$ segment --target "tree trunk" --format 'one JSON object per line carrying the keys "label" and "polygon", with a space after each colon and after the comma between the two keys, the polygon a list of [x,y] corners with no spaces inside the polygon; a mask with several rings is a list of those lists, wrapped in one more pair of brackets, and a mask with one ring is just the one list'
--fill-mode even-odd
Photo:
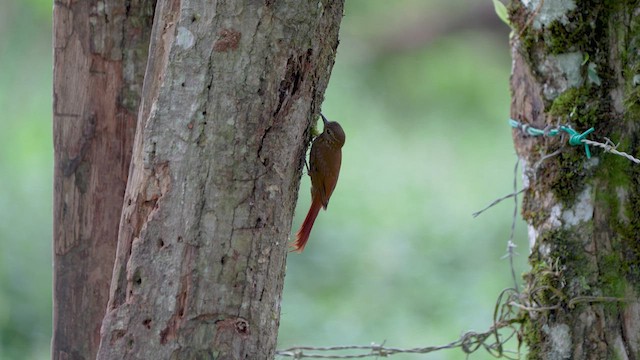
{"label": "tree trunk", "polygon": [[[516,150],[524,166],[524,185],[528,186],[523,205],[523,215],[529,226],[531,271],[525,275],[527,287],[523,293],[523,302],[533,310],[528,311],[524,328],[524,338],[529,347],[529,359],[640,359],[640,305],[638,299],[640,274],[640,167],[626,159],[592,149],[594,157],[587,159],[584,146],[569,147],[566,137],[528,137],[516,129],[514,136]],[[638,17],[640,6],[634,1],[604,2],[596,1],[534,0],[511,3],[510,17],[514,31],[512,39],[513,68],[511,81],[512,97],[511,118],[539,129],[553,129],[560,125],[569,125],[579,132],[595,127],[589,139],[605,142],[604,136],[620,142],[619,149],[639,157],[639,116],[640,24]],[[544,156],[560,149],[560,154],[534,166]]]}
{"label": "tree trunk", "polygon": [[333,64],[343,1],[250,1],[160,0],[157,6],[130,173],[120,227],[108,309],[102,327],[98,359],[268,359],[274,357],[288,239],[311,122],[318,113]]}
{"label": "tree trunk", "polygon": [[141,88],[147,56],[147,51],[155,1],[149,0],[60,1],[54,4],[54,114],[53,118],[55,157],[54,184],[54,295],[52,359],[94,359],[98,349],[100,325],[108,302],[109,284],[114,262],[118,227],[129,166]]}

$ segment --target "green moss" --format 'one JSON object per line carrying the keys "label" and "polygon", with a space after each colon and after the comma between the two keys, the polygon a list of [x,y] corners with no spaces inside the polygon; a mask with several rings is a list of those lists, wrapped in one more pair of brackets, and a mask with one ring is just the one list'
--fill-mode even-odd
{"label": "green moss", "polygon": [[[625,78],[626,89],[625,93],[624,104],[626,109],[624,119],[629,122],[637,122],[640,118],[640,57],[638,54],[640,53],[640,49],[636,49],[633,56],[626,56],[627,60],[622,63],[626,65],[624,68],[623,74]],[[636,36],[640,36],[640,30]]]}
{"label": "green moss", "polygon": [[532,270],[524,275],[529,280],[528,283],[534,283],[535,287],[528,290],[535,295],[536,300],[543,306],[555,304],[563,299],[557,299],[559,293],[561,293],[562,284],[558,272],[553,269],[544,261],[535,261],[531,261]]}
{"label": "green moss", "polygon": [[579,25],[574,28],[569,28],[559,21],[556,21],[549,25],[545,34],[545,43],[550,54],[558,54],[570,52],[587,48],[584,43],[589,39],[589,27],[587,23],[581,22],[575,22],[569,23],[572,27],[574,23]]}
{"label": "green moss", "polygon": [[584,167],[584,162],[586,158],[583,147],[573,147],[565,151],[554,159],[555,163],[549,164],[549,177],[547,180],[551,190],[558,200],[567,206],[572,206],[575,202],[577,197],[583,190],[585,186],[586,174]]}
{"label": "green moss", "polygon": [[623,256],[622,260],[624,267],[626,278],[634,287],[636,291],[640,291],[640,179],[640,171],[637,166],[633,166],[629,172],[629,178],[631,182],[627,196],[624,212],[626,217],[626,221],[619,220],[614,228],[620,238],[621,250]]}
{"label": "green moss", "polygon": [[[634,165],[629,160],[623,157],[610,154],[603,154],[600,157],[603,165],[599,167],[597,175],[598,179],[609,185],[606,190],[611,191],[611,196],[615,201],[616,207],[618,201],[615,192],[616,188],[620,187],[627,188],[630,186],[629,168]],[[623,140],[619,142],[618,147],[621,149],[627,149],[630,147],[630,143],[628,139],[623,138]],[[608,135],[611,139],[618,139],[622,137],[615,133]]]}
{"label": "green moss", "polygon": [[[529,259],[531,264],[531,271],[523,275],[529,285],[534,284],[535,288],[529,288],[525,291],[534,296],[537,303],[541,306],[545,306],[554,304],[558,302],[556,292],[550,289],[557,289],[562,286],[557,272],[548,265],[545,261],[540,259],[538,249],[539,242],[538,242]],[[521,326],[521,330],[524,342],[528,347],[527,359],[542,359],[544,354],[544,346],[546,334],[541,330],[549,317],[550,310],[543,313],[536,313],[535,319],[530,316],[523,316]]]}
{"label": "green moss", "polygon": [[[564,302],[576,296],[591,295],[592,288],[596,286],[590,279],[596,279],[598,275],[597,265],[585,254],[584,247],[580,240],[584,235],[575,232],[575,229],[571,231],[560,228],[545,232],[539,236],[538,242],[530,257],[531,271],[525,275],[528,284],[535,284],[536,290],[536,297],[540,304],[549,306]],[[542,245],[550,247],[549,254],[544,258],[553,260],[552,266],[540,257],[538,247]],[[568,279],[574,279],[570,283]]]}
{"label": "green moss", "polygon": [[[593,263],[593,259],[588,257],[580,240],[583,236],[564,229],[556,229],[542,234],[530,258],[532,270],[526,274],[528,284],[535,284],[535,289],[526,289],[531,293],[535,293],[537,303],[542,306],[562,305],[558,310],[549,310],[547,314],[540,314],[535,318],[523,317],[522,328],[523,339],[529,347],[528,359],[540,359],[544,353],[544,346],[547,335],[542,330],[547,320],[561,318],[566,310],[581,312],[580,307],[591,305],[587,302],[578,302],[570,309],[566,307],[570,300],[578,296],[592,296],[623,297],[626,293],[627,281],[624,274],[627,270],[624,263],[619,257],[617,249],[612,249],[611,253],[600,258],[597,265]],[[620,315],[620,302],[601,302],[607,316],[616,317]],[[551,250],[546,258],[551,259],[555,265],[551,266],[539,256],[539,248],[541,244],[549,245]],[[591,283],[589,279],[598,279],[596,283]],[[568,279],[577,279],[569,283]]]}
{"label": "green moss", "polygon": [[[543,240],[551,245],[550,257],[557,260],[563,269],[563,277],[570,279],[579,279],[578,283],[573,284],[572,294],[568,294],[567,298],[582,295],[591,287],[588,280],[596,275],[597,271],[586,256],[583,244],[579,241],[580,235],[575,233],[575,229],[572,231],[561,229],[556,229],[546,233]],[[580,288],[574,286],[581,284]]]}
{"label": "green moss", "polygon": [[626,38],[629,42],[620,47],[625,50],[621,55],[623,75],[625,79],[626,89],[625,94],[625,105],[626,109],[625,118],[626,121],[636,121],[640,120],[640,85],[637,76],[640,75],[640,19],[633,17],[630,24]]}
{"label": "green moss", "polygon": [[530,224],[536,228],[547,219],[549,215],[547,212],[539,210],[531,210],[531,207],[529,203],[532,200],[531,197],[525,197],[524,200],[522,215],[523,219],[527,221],[528,224]]}
{"label": "green moss", "polygon": [[523,340],[528,346],[527,360],[537,360],[543,358],[543,347],[544,333],[542,332],[540,323],[538,321],[534,321],[528,317],[524,322],[522,326]]}
{"label": "green moss", "polygon": [[521,45],[520,49],[522,54],[529,59],[529,63],[532,63],[530,57],[534,53],[533,49],[539,42],[539,31],[534,31],[529,21],[530,12],[521,2],[515,1],[510,1],[507,8],[509,17],[513,31],[519,37]]}
{"label": "green moss", "polygon": [[603,48],[607,48],[597,44],[604,43],[608,37],[608,27],[604,22],[608,20],[614,8],[604,2],[593,0],[586,1],[576,1],[576,9],[566,15],[568,20],[564,23],[556,21],[549,25],[545,30],[544,35],[548,53],[557,54],[575,51],[579,51],[588,53],[594,49]]}
{"label": "green moss", "polygon": [[[640,86],[633,85],[633,79],[627,81],[627,88],[626,95],[624,101],[625,107],[627,111],[624,117],[625,120],[635,122],[640,120]],[[636,74],[640,74],[640,72]]]}
{"label": "green moss", "polygon": [[[550,275],[550,268],[545,261],[540,259],[539,254],[539,242],[537,242],[529,258],[531,267],[531,271],[522,275],[529,287],[524,291],[530,294],[535,292],[536,298],[539,296],[541,301],[540,305],[544,306],[549,301],[549,297],[544,293],[536,292],[536,290],[531,288],[533,283],[537,287],[554,287],[555,283]],[[528,347],[527,359],[542,359],[544,334],[541,330],[543,325],[543,320],[548,317],[539,315],[534,320],[530,316],[526,316],[521,324],[521,329],[523,340]]]}
{"label": "green moss", "polygon": [[[600,202],[599,208],[606,209],[612,236],[613,252],[619,255],[610,259],[603,259],[607,272],[602,275],[603,286],[608,292],[620,294],[626,284],[633,286],[636,291],[640,291],[640,168],[624,158],[606,154],[603,158],[603,163],[597,175],[598,181],[608,186],[600,186],[596,200]],[[632,135],[625,138],[619,146],[633,153],[633,149],[637,149],[640,142],[637,136]],[[623,189],[623,193],[619,193]]]}
{"label": "green moss", "polygon": [[[526,290],[530,293],[535,294],[535,299],[539,306],[545,306],[562,305],[556,310],[550,310],[546,313],[539,313],[535,318],[523,317],[522,330],[523,339],[529,347],[528,359],[543,359],[547,334],[542,330],[547,320],[563,318],[565,311],[580,312],[582,307],[591,305],[587,302],[577,302],[572,308],[568,308],[570,299],[580,296],[624,296],[626,283],[620,265],[620,260],[614,255],[607,256],[597,264],[585,252],[584,245],[581,241],[583,234],[576,234],[574,230],[557,229],[542,233],[530,257],[531,271],[525,275],[529,284],[535,288]],[[607,312],[614,316],[618,316],[619,311],[619,302],[601,303]],[[538,254],[540,245],[550,246],[550,252],[544,259],[550,259],[551,265]],[[592,279],[598,279],[598,283],[593,283]]]}
{"label": "green moss", "polygon": [[569,89],[557,97],[553,102],[549,110],[549,114],[554,116],[561,117],[567,116],[573,112],[576,111],[578,106],[584,102],[584,100],[588,99],[588,91],[583,87],[579,88],[573,88]]}
{"label": "green moss", "polygon": [[617,196],[615,187],[610,187],[602,188],[604,187],[599,187],[595,195],[596,207],[606,209],[614,216],[619,212],[619,205],[620,207],[618,196]]}
{"label": "green moss", "polygon": [[607,105],[602,99],[599,88],[583,86],[578,88],[571,88],[562,93],[553,101],[549,110],[549,114],[565,119],[571,119],[574,123],[582,129],[575,130],[587,129],[595,126],[603,120],[607,113]]}
{"label": "green moss", "polygon": [[577,7],[585,7],[589,9],[593,9],[592,12],[596,11],[609,13],[624,10],[628,6],[634,7],[638,2],[638,0],[579,0],[575,0]]}
{"label": "green moss", "polygon": [[[640,167],[623,158],[592,148],[592,153],[600,158],[598,166],[584,168],[586,158],[582,147],[566,147],[561,155],[549,160],[540,170],[538,189],[551,191],[566,206],[571,206],[587,184],[591,183],[596,190],[596,211],[598,215],[593,223],[567,230],[558,229],[541,233],[530,258],[531,271],[525,275],[528,279],[527,283],[542,289],[537,294],[542,305],[564,305],[557,309],[533,319],[527,318],[523,325],[523,338],[530,347],[529,359],[541,359],[546,335],[541,329],[547,320],[562,317],[565,311],[575,312],[581,310],[567,307],[569,299],[581,296],[625,297],[631,288],[640,293]],[[603,143],[605,136],[615,141],[622,140],[619,148],[637,157],[640,153],[640,134],[631,132],[640,122],[640,20],[632,17],[629,10],[638,5],[640,1],[614,1],[576,0],[577,10],[567,14],[567,24],[556,22],[540,30],[535,30],[530,26],[522,31],[521,38],[525,57],[533,69],[539,69],[547,54],[564,54],[579,51],[590,56],[581,69],[586,80],[588,64],[594,64],[602,83],[597,86],[589,83],[567,90],[546,104],[548,113],[553,116],[556,123],[569,124],[580,132],[592,127],[597,130],[589,138]],[[625,83],[624,115],[620,116],[611,101],[611,91],[621,87],[616,69],[622,69]],[[538,205],[524,202],[523,216],[535,226],[549,217]],[[612,248],[598,248],[596,253],[587,253],[585,241],[596,225],[599,230],[596,244],[602,244],[603,235]],[[601,302],[607,317],[617,318],[623,305],[617,302]],[[618,59],[596,49],[611,49],[611,42],[617,42],[617,47],[625,52],[620,54],[621,64],[611,64]],[[623,30],[610,24],[620,21],[631,21]],[[541,256],[538,251],[542,243],[549,246],[549,253]],[[542,83],[549,83],[548,74],[538,74]],[[596,305],[586,302],[580,302],[575,307]],[[561,293],[544,290],[545,286]],[[626,193],[619,194],[620,189],[625,189]]]}
{"label": "green moss", "polygon": [[[599,186],[596,196],[597,207],[607,212],[603,217],[608,220],[608,226],[611,230],[611,243],[613,247],[610,254],[601,259],[601,273],[600,277],[602,292],[608,296],[624,296],[626,286],[632,286],[636,291],[640,291],[640,168],[625,158],[609,154],[603,154],[601,158],[602,164],[598,167],[597,182],[607,186]],[[618,146],[628,152],[638,148],[638,140],[636,135],[623,137],[615,132],[611,135],[613,139],[623,138]]]}
{"label": "green moss", "polygon": [[[625,291],[627,284],[624,274],[626,272],[624,263],[617,254],[615,251],[604,256],[600,261],[600,274],[599,278],[601,291],[605,296],[622,297],[625,295]],[[617,307],[617,304],[613,304]]]}

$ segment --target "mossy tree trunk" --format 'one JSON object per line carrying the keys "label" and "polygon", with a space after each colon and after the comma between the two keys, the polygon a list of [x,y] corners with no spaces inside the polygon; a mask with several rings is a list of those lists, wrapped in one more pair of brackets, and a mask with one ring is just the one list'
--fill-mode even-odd
{"label": "mossy tree trunk", "polygon": [[311,122],[317,117],[333,64],[344,2],[307,0],[257,1],[159,0],[157,5],[128,184],[125,195],[107,313],[102,326],[99,359],[270,359],[274,357],[289,234]]}
{"label": "mossy tree trunk", "polygon": [[52,359],[93,359],[96,355],[100,340],[100,326],[109,299],[109,285],[115,257],[119,224],[136,126],[136,120],[147,57],[155,0],[92,0],[82,1],[60,0],[54,2],[54,55],[53,124],[55,155],[54,186],[54,292]]}
{"label": "mossy tree trunk", "polygon": [[[523,293],[523,303],[533,309],[527,313],[523,337],[530,348],[530,359],[640,359],[640,167],[626,159],[592,149],[593,158],[586,159],[584,146],[566,146],[567,138],[527,137],[516,129],[513,134],[516,150],[524,166],[524,185],[529,187],[524,196],[523,215],[529,226],[531,272],[525,275],[527,287]],[[568,124],[580,133],[594,126],[595,132],[588,138],[602,142],[609,136],[621,149],[637,157],[640,153],[640,4],[636,1],[531,0],[510,2],[510,15],[513,31],[511,44],[513,60],[511,118],[540,129]],[[559,154],[533,166],[544,156],[558,150]]]}

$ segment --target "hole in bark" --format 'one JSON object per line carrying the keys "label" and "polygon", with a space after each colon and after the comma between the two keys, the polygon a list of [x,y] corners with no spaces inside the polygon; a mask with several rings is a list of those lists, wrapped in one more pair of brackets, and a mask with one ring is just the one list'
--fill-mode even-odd
{"label": "hole in bark", "polygon": [[184,82],[182,82],[181,85],[181,87],[185,87],[186,83]]}
{"label": "hole in bark", "polygon": [[128,338],[127,342],[127,346],[128,348],[132,348],[134,343],[134,339],[130,337],[131,338]]}
{"label": "hole in bark", "polygon": [[128,205],[130,206],[132,204],[132,200],[130,197],[128,200]]}
{"label": "hole in bark", "polygon": [[196,15],[193,15],[191,19],[192,23],[196,22],[198,19]]}
{"label": "hole in bark", "polygon": [[168,326],[168,327],[163,330],[160,334],[160,343],[164,345],[167,342],[171,325]]}
{"label": "hole in bark", "polygon": [[247,321],[243,319],[238,319],[236,322],[236,331],[241,334],[249,334],[249,325]]}
{"label": "hole in bark", "polygon": [[136,270],[133,277],[133,282],[138,286],[142,284],[141,273],[140,275],[140,270]]}
{"label": "hole in bark", "polygon": [[222,266],[223,265],[225,264],[227,260],[227,256],[225,255],[221,258],[220,262]]}
{"label": "hole in bark", "polygon": [[184,313],[184,308],[181,307],[178,313],[178,315],[179,317],[183,317]]}
{"label": "hole in bark", "polygon": [[205,116],[207,115],[207,111],[206,110],[202,112],[202,115]]}
{"label": "hole in bark", "polygon": [[177,241],[178,243],[182,243],[183,241],[183,240],[182,236],[178,236]]}
{"label": "hole in bark", "polygon": [[114,345],[116,341],[117,341],[125,335],[125,331],[123,330],[116,330],[111,333],[110,344],[113,345]]}
{"label": "hole in bark", "polygon": [[151,329],[151,324],[152,320],[150,319],[146,319],[143,322],[143,324],[147,329]]}
{"label": "hole in bark", "polygon": [[158,248],[162,248],[166,245],[165,244],[162,238],[159,238],[157,242],[157,243]]}

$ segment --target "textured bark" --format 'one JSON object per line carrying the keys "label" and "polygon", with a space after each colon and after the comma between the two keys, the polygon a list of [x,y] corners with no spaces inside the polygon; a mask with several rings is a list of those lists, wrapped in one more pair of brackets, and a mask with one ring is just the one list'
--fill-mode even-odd
{"label": "textured bark", "polygon": [[108,300],[110,276],[112,272],[117,242],[117,232],[127,178],[136,123],[136,117],[146,62],[148,45],[155,1],[148,0],[60,1],[54,3],[54,83],[53,124],[55,155],[54,190],[54,295],[52,359],[94,359],[99,345],[99,330]]}
{"label": "textured bark", "polygon": [[160,0],[157,5],[130,175],[125,198],[107,316],[103,323],[98,359],[266,359],[274,357],[288,239],[310,126],[318,112],[334,61],[343,1],[250,1]]}
{"label": "textured bark", "polygon": [[[529,359],[640,359],[640,304],[638,300],[640,279],[640,167],[625,159],[593,149],[594,157],[587,160],[583,146],[571,147],[565,144],[568,138],[526,137],[519,131],[514,131],[515,148],[524,166],[524,184],[530,186],[524,197],[523,215],[529,226],[531,272],[525,275],[527,286],[522,298],[526,305],[540,310],[528,312],[524,328],[524,338],[530,348]],[[621,142],[620,149],[638,157],[640,150],[639,136],[640,110],[639,84],[640,56],[637,49],[640,44],[639,6],[633,1],[609,2],[558,0],[512,2],[510,14],[515,34],[512,39],[513,68],[511,81],[512,97],[511,118],[541,129],[567,124],[580,132],[594,126],[595,132],[588,138],[603,142],[605,136]],[[559,149],[561,153],[534,167],[537,160]]]}

